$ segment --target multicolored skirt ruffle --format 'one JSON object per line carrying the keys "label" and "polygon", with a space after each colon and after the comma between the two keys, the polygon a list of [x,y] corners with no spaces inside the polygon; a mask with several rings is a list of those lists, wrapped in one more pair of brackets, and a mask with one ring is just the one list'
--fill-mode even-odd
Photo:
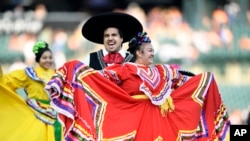
{"label": "multicolored skirt ruffle", "polygon": [[142,96],[132,97],[127,93],[116,85],[103,77],[96,71],[90,68],[84,64],[78,61],[70,61],[58,70],[46,87],[52,99],[51,105],[59,112],[59,121],[65,126],[64,136],[66,141],[80,141],[84,140],[101,141],[129,140],[142,141],[182,141],[191,140],[204,141],[224,140],[230,124],[227,111],[219,93],[213,74],[209,73],[204,73],[194,76],[182,86],[175,90],[171,95],[172,101],[174,105],[174,110],[169,112],[164,116],[161,114],[160,107],[152,104],[150,100]]}

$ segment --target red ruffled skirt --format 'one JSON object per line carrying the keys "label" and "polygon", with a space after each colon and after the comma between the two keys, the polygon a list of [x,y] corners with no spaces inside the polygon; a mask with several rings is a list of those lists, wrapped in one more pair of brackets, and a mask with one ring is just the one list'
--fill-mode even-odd
{"label": "red ruffled skirt", "polygon": [[131,96],[114,83],[107,80],[98,73],[80,62],[76,61],[72,61],[67,63],[57,71],[57,73],[46,86],[46,89],[50,94],[52,101],[51,105],[59,112],[59,120],[65,127],[65,139],[78,141],[83,140],[125,140],[148,141],[166,141],[189,140],[223,140],[228,132],[228,128],[230,124],[227,111],[219,93],[216,83],[211,73],[205,73],[195,76],[183,85],[177,89],[170,95],[172,99],[174,107],[173,111],[169,111],[165,116],[161,114],[160,107],[152,104],[150,100],[139,93],[137,98]]}

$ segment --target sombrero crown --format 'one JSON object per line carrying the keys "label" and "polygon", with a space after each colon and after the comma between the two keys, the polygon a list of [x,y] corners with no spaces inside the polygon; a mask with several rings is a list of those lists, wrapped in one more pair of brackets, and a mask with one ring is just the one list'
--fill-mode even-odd
{"label": "sombrero crown", "polygon": [[103,44],[103,40],[104,30],[109,27],[115,27],[119,29],[120,29],[123,34],[123,42],[127,42],[128,41],[136,35],[137,35],[138,32],[142,32],[143,28],[140,22],[134,17],[128,14],[116,12],[105,12],[107,13],[102,13],[94,16],[87,20],[85,24],[83,25],[82,30],[82,35],[87,39],[91,41],[96,43]]}

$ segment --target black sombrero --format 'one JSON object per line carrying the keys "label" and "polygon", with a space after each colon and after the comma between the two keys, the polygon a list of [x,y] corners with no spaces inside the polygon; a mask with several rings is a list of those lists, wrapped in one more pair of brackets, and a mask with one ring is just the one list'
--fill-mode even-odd
{"label": "black sombrero", "polygon": [[83,25],[82,30],[82,35],[87,39],[91,41],[96,43],[103,44],[103,38],[104,30],[109,27],[115,27],[121,30],[123,34],[123,42],[127,42],[128,41],[132,38],[137,35],[138,32],[142,32],[143,30],[143,28],[140,22],[134,17],[128,14],[116,12],[105,12],[107,13],[102,13],[94,16],[87,20],[85,24]]}

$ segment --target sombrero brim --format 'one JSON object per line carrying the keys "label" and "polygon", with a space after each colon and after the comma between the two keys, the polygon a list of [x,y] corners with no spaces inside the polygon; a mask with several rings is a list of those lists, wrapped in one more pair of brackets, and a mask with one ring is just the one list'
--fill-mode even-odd
{"label": "sombrero brim", "polygon": [[143,28],[141,24],[136,18],[131,15],[123,13],[115,12],[106,12],[108,13],[104,13],[96,15],[92,17],[86,21],[82,28],[82,34],[84,37],[90,41],[101,44],[103,44],[103,40],[104,30],[109,27],[115,27],[121,30],[123,34],[123,42],[127,42],[128,41],[132,38],[137,35],[138,32],[142,32],[143,30]]}

